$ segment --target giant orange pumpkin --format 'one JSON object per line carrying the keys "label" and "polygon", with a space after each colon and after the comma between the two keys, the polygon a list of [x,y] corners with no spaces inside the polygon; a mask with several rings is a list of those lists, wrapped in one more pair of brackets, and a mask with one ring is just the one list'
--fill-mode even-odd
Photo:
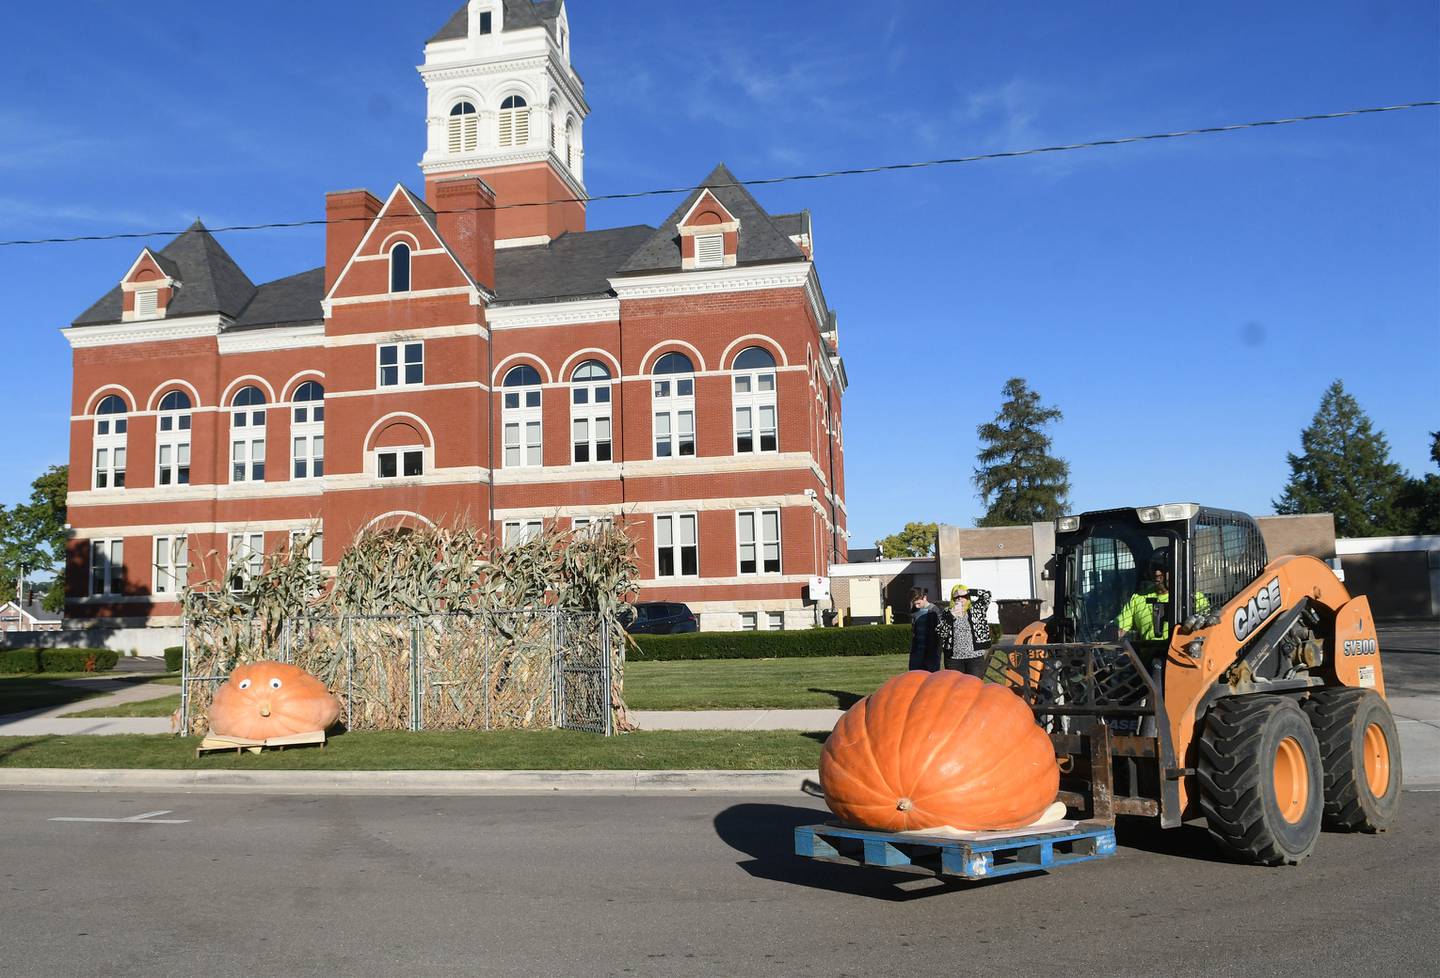
{"label": "giant orange pumpkin", "polygon": [[296,666],[272,661],[263,661],[237,667],[215,694],[209,713],[211,732],[216,735],[261,740],[276,737],[327,730],[337,719],[341,708],[339,702],[319,680]]}
{"label": "giant orange pumpkin", "polygon": [[963,830],[1004,830],[1031,825],[1057,797],[1059,770],[1050,738],[1035,724],[1031,710],[1011,690],[956,671],[928,672],[913,671],[894,678],[848,710],[835,727],[822,752],[819,775],[827,806],[845,823],[885,831],[904,831],[947,826]]}

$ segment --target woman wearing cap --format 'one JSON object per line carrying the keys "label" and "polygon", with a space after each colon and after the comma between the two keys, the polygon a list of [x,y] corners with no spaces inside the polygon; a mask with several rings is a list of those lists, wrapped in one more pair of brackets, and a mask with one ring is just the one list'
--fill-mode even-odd
{"label": "woman wearing cap", "polygon": [[956,583],[951,590],[951,605],[944,618],[942,639],[945,656],[945,668],[961,671],[983,679],[991,641],[991,631],[987,616],[991,595],[989,591]]}

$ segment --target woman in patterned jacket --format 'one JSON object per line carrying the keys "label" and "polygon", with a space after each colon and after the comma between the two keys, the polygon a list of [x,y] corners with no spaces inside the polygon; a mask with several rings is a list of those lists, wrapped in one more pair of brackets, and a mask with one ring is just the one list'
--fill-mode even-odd
{"label": "woman in patterned jacket", "polygon": [[946,669],[958,670],[983,679],[991,641],[991,631],[987,616],[991,595],[989,591],[956,583],[951,590],[951,605],[941,620],[941,639]]}

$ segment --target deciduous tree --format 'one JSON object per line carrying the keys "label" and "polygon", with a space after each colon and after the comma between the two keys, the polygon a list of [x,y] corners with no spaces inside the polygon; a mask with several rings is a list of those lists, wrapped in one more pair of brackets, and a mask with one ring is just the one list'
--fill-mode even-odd
{"label": "deciduous tree", "polygon": [[0,507],[0,595],[15,596],[17,579],[23,567],[29,581],[43,596],[44,607],[51,611],[62,611],[64,604],[64,563],[66,536],[66,500],[68,488],[68,465],[50,467],[34,481],[29,501],[13,507]]}
{"label": "deciduous tree", "polygon": [[877,546],[880,550],[882,556],[887,558],[932,556],[935,552],[938,539],[938,525],[933,522],[908,522],[902,530],[877,541]]}

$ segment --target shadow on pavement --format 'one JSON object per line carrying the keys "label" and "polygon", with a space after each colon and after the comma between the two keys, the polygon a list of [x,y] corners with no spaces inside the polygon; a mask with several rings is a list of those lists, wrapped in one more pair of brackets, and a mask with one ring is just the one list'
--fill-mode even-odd
{"label": "shadow on pavement", "polygon": [[725,809],[713,820],[717,836],[733,849],[749,857],[736,864],[754,878],[894,902],[901,902],[955,892],[981,889],[1004,881],[972,882],[914,875],[871,868],[831,864],[795,856],[793,834],[796,827],[824,822],[830,814],[823,808],[743,802]]}
{"label": "shadow on pavement", "polygon": [[1173,829],[1163,829],[1158,819],[1120,817],[1116,824],[1116,839],[1118,846],[1154,854],[1213,863],[1235,863],[1219,851],[1204,825],[1199,823],[1188,823]]}

